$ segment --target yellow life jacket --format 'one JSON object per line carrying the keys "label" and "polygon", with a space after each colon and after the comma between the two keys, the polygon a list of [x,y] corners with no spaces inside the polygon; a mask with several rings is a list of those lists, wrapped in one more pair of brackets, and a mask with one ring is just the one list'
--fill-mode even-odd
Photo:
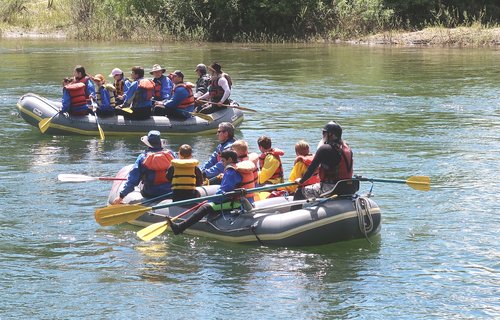
{"label": "yellow life jacket", "polygon": [[172,189],[193,190],[196,188],[196,173],[195,169],[199,162],[198,160],[194,159],[175,159],[170,162],[174,168],[174,173],[172,179]]}

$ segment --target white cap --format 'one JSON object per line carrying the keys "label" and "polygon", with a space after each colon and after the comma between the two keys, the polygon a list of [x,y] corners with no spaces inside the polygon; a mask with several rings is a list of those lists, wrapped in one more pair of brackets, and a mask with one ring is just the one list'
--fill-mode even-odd
{"label": "white cap", "polygon": [[122,70],[118,68],[114,68],[111,72],[112,73],[108,76],[110,77],[114,77],[116,75],[123,74],[123,71]]}

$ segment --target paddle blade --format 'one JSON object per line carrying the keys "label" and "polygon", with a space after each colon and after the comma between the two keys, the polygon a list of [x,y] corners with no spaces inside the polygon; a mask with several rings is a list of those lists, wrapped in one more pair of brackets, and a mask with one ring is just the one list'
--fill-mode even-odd
{"label": "paddle blade", "polygon": [[168,226],[168,224],[165,220],[164,222],[160,222],[152,224],[149,226],[137,232],[137,235],[140,239],[145,241],[149,241],[158,236],[167,230]]}
{"label": "paddle blade", "polygon": [[100,125],[101,124],[98,124],[98,128],[101,141],[102,140],[106,139],[105,138],[105,136],[103,130]]}
{"label": "paddle blade", "polygon": [[109,226],[122,223],[129,221],[134,220],[142,215],[147,212],[153,209],[152,207],[146,207],[139,204],[135,204],[133,205],[113,205],[97,209],[95,212],[95,219],[100,225],[105,226]]}
{"label": "paddle blade", "polygon": [[53,118],[54,117],[49,117],[51,118],[45,118],[41,120],[38,124],[39,128],[41,132],[41,133],[45,133],[50,126],[50,123]]}
{"label": "paddle blade", "polygon": [[121,108],[122,111],[129,113],[133,113],[133,110],[130,108]]}
{"label": "paddle blade", "polygon": [[100,178],[85,175],[79,174],[59,174],[58,176],[58,180],[64,182],[84,182],[97,180]]}
{"label": "paddle blade", "polygon": [[406,184],[407,184],[412,188],[416,190],[425,191],[429,191],[430,189],[430,178],[427,176],[413,176],[406,180]]}

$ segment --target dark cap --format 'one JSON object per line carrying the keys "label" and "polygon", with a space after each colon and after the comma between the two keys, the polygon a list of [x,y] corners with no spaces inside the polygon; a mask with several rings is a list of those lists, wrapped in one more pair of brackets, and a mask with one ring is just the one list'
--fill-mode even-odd
{"label": "dark cap", "polygon": [[184,78],[184,74],[179,70],[175,70],[172,74],[177,76],[181,78]]}
{"label": "dark cap", "polygon": [[209,68],[217,72],[218,73],[222,73],[222,67],[219,63],[215,62],[214,62]]}

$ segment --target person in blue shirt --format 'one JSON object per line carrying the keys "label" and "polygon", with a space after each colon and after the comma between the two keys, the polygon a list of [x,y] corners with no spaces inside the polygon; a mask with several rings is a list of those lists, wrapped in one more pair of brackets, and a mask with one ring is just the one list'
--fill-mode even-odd
{"label": "person in blue shirt", "polygon": [[146,198],[152,198],[172,192],[171,191],[171,183],[166,179],[166,174],[175,156],[173,152],[169,150],[164,150],[162,146],[162,142],[159,131],[153,130],[146,136],[141,137],[141,141],[149,148],[139,155],[130,171],[126,181],[118,195],[111,204],[118,204],[123,203],[123,199],[141,182],[143,183],[143,187],[141,191],[142,196]]}
{"label": "person in blue shirt", "polygon": [[174,117],[176,118],[187,119],[193,116],[191,113],[195,109],[193,92],[191,86],[184,83],[184,74],[180,70],[176,70],[171,74],[172,78],[175,85],[173,90],[173,94],[171,98],[167,100],[155,102],[155,108],[154,115],[165,115],[169,117]]}
{"label": "person in blue shirt", "polygon": [[224,172],[224,166],[220,160],[221,153],[225,150],[230,149],[235,140],[234,135],[234,127],[231,123],[227,122],[221,122],[218,127],[217,136],[220,143],[212,154],[207,162],[205,162],[201,169],[205,177],[209,179],[213,178]]}
{"label": "person in blue shirt", "polygon": [[63,89],[62,104],[61,113],[67,113],[72,116],[84,116],[89,114],[89,106],[87,105],[87,101],[85,91],[85,84],[81,83],[82,82],[75,83],[69,78],[64,78],[63,81]]}
{"label": "person in blue shirt", "polygon": [[93,111],[96,112],[99,117],[108,117],[115,116],[115,108],[116,104],[115,97],[115,92],[116,90],[113,85],[106,83],[103,74],[96,74],[93,78],[94,83],[95,83],[97,88],[96,93],[96,104],[97,108]]}
{"label": "person in blue shirt", "polygon": [[151,75],[153,75],[154,89],[153,101],[164,101],[170,99],[172,94],[173,86],[174,86],[172,80],[164,75],[166,69],[161,67],[159,64],[155,64],[150,72]]}
{"label": "person in blue shirt", "polygon": [[[166,217],[167,222],[175,235],[179,234],[202,219],[206,215],[240,208],[242,205],[240,195],[229,197],[224,196],[224,194],[233,191],[238,188],[251,189],[255,187],[255,182],[252,178],[255,165],[252,161],[246,161],[238,163],[238,157],[236,152],[232,150],[224,150],[220,157],[225,169],[221,184],[216,193],[222,196],[211,202],[207,203],[198,208],[188,219],[180,223],[173,223],[169,217]],[[254,203],[253,194],[246,194],[245,196],[249,203]],[[248,174],[250,178],[246,177]]]}
{"label": "person in blue shirt", "polygon": [[117,109],[117,114],[122,114],[125,118],[135,120],[144,120],[150,118],[152,114],[152,99],[154,91],[154,84],[152,80],[144,79],[144,69],[138,65],[132,68],[131,76],[134,81],[132,83],[123,96],[118,96],[118,99],[124,100],[124,106],[131,105],[132,113],[130,113]]}

